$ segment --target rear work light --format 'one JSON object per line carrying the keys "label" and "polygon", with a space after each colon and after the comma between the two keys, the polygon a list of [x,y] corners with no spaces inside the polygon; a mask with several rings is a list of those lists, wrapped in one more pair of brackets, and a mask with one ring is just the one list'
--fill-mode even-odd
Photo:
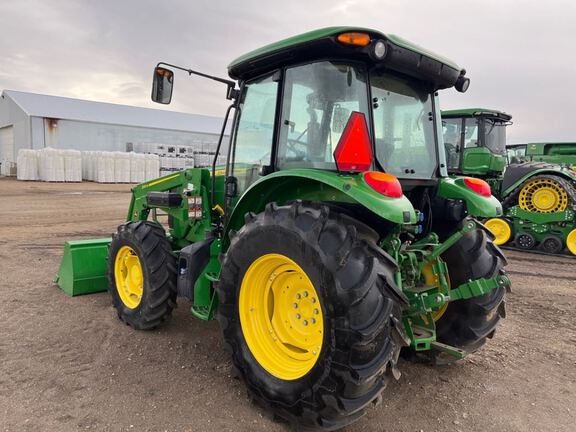
{"label": "rear work light", "polygon": [[337,36],[337,40],[341,43],[349,45],[362,46],[362,47],[367,46],[370,42],[370,37],[367,33],[353,32],[349,32],[347,33],[343,33]]}
{"label": "rear work light", "polygon": [[369,170],[373,160],[373,155],[370,138],[364,113],[353,111],[350,116],[333,154],[338,170],[342,172],[360,172]]}
{"label": "rear work light", "polygon": [[400,198],[403,194],[401,185],[397,177],[391,174],[387,173],[371,171],[364,173],[364,180],[374,190],[385,196],[393,198]]}
{"label": "rear work light", "polygon": [[484,180],[470,177],[464,177],[464,184],[469,188],[478,194],[487,197],[491,197],[491,189],[488,183]]}

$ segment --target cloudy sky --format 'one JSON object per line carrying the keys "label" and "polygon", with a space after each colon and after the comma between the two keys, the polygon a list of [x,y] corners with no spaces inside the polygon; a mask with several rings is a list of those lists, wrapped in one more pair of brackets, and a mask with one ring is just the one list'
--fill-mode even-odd
{"label": "cloudy sky", "polygon": [[[400,35],[453,60],[468,71],[473,84],[465,95],[452,89],[441,92],[443,109],[476,106],[500,109],[514,115],[514,125],[508,129],[509,142],[576,140],[576,0],[421,0],[320,0],[264,1],[180,0],[0,0],[0,89],[11,89],[147,107],[161,108],[149,100],[152,68],[159,61],[179,64],[224,77],[230,60],[261,45],[316,28],[337,25],[365,26]],[[221,116],[226,106],[223,85],[181,74],[176,76],[176,87],[171,110]]]}

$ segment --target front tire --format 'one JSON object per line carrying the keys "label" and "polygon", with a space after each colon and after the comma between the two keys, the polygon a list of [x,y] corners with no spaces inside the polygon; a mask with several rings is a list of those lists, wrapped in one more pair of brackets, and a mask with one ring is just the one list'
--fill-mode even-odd
{"label": "front tire", "polygon": [[[218,316],[227,349],[231,352],[235,369],[245,382],[252,397],[279,417],[300,428],[338,429],[358,419],[371,402],[378,401],[390,375],[394,373],[400,349],[406,339],[401,322],[401,298],[393,280],[395,262],[375,245],[375,232],[356,220],[330,210],[326,207],[297,202],[287,206],[267,205],[266,211],[257,215],[247,213],[247,222],[241,230],[231,237],[231,244],[224,259],[218,291],[219,301]],[[315,334],[303,331],[303,318],[308,320],[307,328],[315,326]],[[310,303],[297,303],[306,296]],[[320,336],[312,345],[313,334]],[[314,313],[317,304],[319,314]]]}
{"label": "front tire", "polygon": [[176,305],[176,284],[177,272],[176,259],[163,229],[158,224],[148,221],[131,221],[119,226],[109,247],[108,269],[109,291],[112,297],[113,304],[121,320],[138,330],[150,330],[156,328],[171,315],[173,309]]}

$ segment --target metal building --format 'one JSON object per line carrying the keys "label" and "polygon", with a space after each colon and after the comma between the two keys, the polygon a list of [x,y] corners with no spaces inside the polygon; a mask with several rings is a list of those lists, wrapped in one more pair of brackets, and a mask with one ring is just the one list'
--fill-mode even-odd
{"label": "metal building", "polygon": [[[20,149],[40,149],[46,147],[65,149],[115,151],[128,151],[133,149],[135,143],[159,143],[167,146],[192,146],[195,152],[206,155],[213,154],[216,147],[223,119],[214,117],[151,109],[115,104],[89,101],[8,90],[4,90],[0,97],[0,162],[5,166],[14,166]],[[222,145],[227,147],[227,138]]]}

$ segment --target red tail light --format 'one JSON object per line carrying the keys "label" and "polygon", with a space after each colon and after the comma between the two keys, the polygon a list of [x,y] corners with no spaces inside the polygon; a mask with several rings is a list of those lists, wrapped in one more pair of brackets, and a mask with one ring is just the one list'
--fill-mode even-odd
{"label": "red tail light", "polygon": [[468,177],[464,177],[464,184],[469,188],[475,192],[483,196],[487,197],[491,196],[491,189],[488,183],[481,179],[474,178]]}
{"label": "red tail light", "polygon": [[367,171],[372,164],[373,156],[367,124],[364,114],[359,112],[354,111],[351,114],[334,152],[334,158],[339,171],[350,172],[358,172]]}
{"label": "red tail light", "polygon": [[371,188],[385,196],[393,198],[400,198],[403,194],[401,185],[398,179],[394,175],[387,173],[377,172],[372,171],[364,173],[364,180]]}

